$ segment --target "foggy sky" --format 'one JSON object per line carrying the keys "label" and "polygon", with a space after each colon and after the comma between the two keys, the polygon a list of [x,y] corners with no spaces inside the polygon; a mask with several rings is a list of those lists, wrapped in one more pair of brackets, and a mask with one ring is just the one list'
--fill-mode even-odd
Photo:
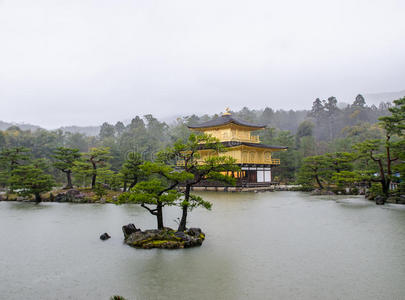
{"label": "foggy sky", "polygon": [[251,108],[300,109],[309,108],[316,97],[325,98],[332,95],[343,101],[351,102],[358,93],[372,93],[404,90],[405,86],[405,0],[347,0],[339,1],[317,0],[251,0],[247,1],[231,0],[37,0],[0,0],[0,120],[31,123],[51,128],[63,125],[96,125],[105,121],[114,122],[149,113],[162,117],[181,114],[221,112],[227,106],[234,110],[247,106]]}

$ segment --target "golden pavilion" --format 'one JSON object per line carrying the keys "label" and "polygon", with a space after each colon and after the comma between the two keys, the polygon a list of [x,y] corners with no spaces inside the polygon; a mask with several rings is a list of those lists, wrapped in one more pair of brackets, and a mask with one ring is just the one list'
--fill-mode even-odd
{"label": "golden pavilion", "polygon": [[[233,172],[231,175],[237,178],[237,186],[242,187],[257,187],[270,185],[272,181],[271,172],[273,167],[280,165],[280,160],[272,157],[272,153],[278,151],[285,151],[288,147],[280,146],[273,146],[262,144],[258,136],[253,134],[255,131],[263,129],[267,126],[260,124],[255,124],[241,120],[233,116],[227,107],[225,114],[215,119],[196,125],[188,126],[191,130],[205,133],[219,139],[223,145],[227,148],[227,152],[218,155],[225,155],[233,157],[240,168],[240,172]],[[206,157],[212,155],[212,150],[202,149],[199,150],[202,161]]]}

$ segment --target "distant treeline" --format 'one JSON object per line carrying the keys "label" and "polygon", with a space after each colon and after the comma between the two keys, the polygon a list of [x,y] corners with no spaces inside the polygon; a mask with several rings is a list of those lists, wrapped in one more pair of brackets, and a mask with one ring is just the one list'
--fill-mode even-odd
{"label": "distant treeline", "polygon": [[[381,138],[384,133],[376,124],[379,117],[388,115],[391,103],[381,103],[379,107],[367,105],[362,96],[358,95],[351,104],[343,108],[339,108],[337,100],[334,96],[324,100],[316,99],[310,111],[304,110],[274,110],[268,107],[261,110],[252,110],[246,107],[239,111],[232,112],[239,118],[256,123],[263,123],[268,125],[266,129],[257,132],[262,142],[268,144],[288,146],[289,151],[276,154],[282,161],[281,166],[275,169],[274,174],[279,181],[293,182],[304,157],[339,151],[351,151],[354,144],[370,138]],[[179,140],[186,141],[190,133],[187,125],[199,123],[216,117],[218,115],[205,115],[201,116],[193,115],[180,118],[170,124],[160,121],[150,114],[142,117],[137,116],[126,126],[122,121],[115,124],[103,123],[97,136],[90,136],[76,132],[67,132],[61,129],[50,131],[42,129],[30,130],[24,130],[16,126],[12,126],[0,132],[0,149],[23,147],[30,149],[31,155],[34,159],[42,158],[52,162],[52,155],[57,147],[65,147],[77,149],[81,152],[87,152],[96,147],[109,147],[111,156],[110,163],[112,171],[118,171],[127,157],[128,153],[137,152],[146,160],[153,160],[155,153]],[[63,176],[56,170],[52,169],[48,171],[59,181],[63,182]]]}

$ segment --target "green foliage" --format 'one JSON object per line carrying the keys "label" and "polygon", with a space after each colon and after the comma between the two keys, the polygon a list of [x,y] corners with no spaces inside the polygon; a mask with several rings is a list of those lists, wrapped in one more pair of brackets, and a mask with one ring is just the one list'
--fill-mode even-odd
{"label": "green foliage", "polygon": [[129,182],[129,188],[133,188],[135,186],[139,179],[141,179],[144,175],[143,171],[141,167],[144,161],[139,153],[131,152],[128,155],[126,160],[122,166],[120,173],[122,180],[124,184],[124,191],[126,191],[126,187]]}
{"label": "green foliage", "polygon": [[302,166],[298,174],[298,178],[297,183],[301,184],[305,186],[313,186],[315,181],[320,189],[324,189],[323,182],[323,177],[327,177],[323,175],[329,174],[328,165],[328,161],[326,157],[320,155],[314,156],[306,157],[303,162]]}
{"label": "green foliage", "polygon": [[303,160],[303,164],[298,174],[298,178],[297,182],[305,186],[312,186],[315,184],[321,189],[323,189],[325,185],[329,186],[333,184],[340,186],[347,184],[351,185],[352,184],[360,181],[359,176],[357,173],[352,172],[353,167],[352,163],[356,156],[352,153],[340,152],[334,153],[327,153],[324,155],[320,155],[307,157]]}
{"label": "green foliage", "polygon": [[[158,158],[160,161],[169,162],[177,161],[181,163],[181,167],[183,171],[193,175],[188,181],[182,181],[183,184],[188,184],[191,186],[198,183],[203,180],[208,180],[219,181],[232,184],[235,184],[235,179],[230,176],[222,174],[223,172],[232,171],[237,171],[239,168],[235,164],[235,160],[231,157],[225,155],[226,149],[218,139],[208,135],[200,135],[190,134],[190,135],[186,143],[179,141],[176,142],[173,147],[168,148],[158,154]],[[202,148],[210,152],[214,155],[209,155],[202,159],[198,151]]]}
{"label": "green foliage", "polygon": [[[186,142],[178,141],[172,146],[158,153],[158,160],[165,163],[174,162],[180,163],[181,172],[188,176],[178,182],[184,187],[182,200],[179,204],[182,208],[182,216],[178,230],[183,232],[186,228],[187,216],[187,212],[197,207],[203,207],[207,209],[211,209],[211,203],[205,201],[199,196],[191,194],[191,188],[202,181],[207,180],[223,182],[229,184],[235,184],[236,180],[230,176],[224,174],[224,172],[240,170],[235,164],[235,159],[225,155],[226,149],[219,140],[209,135],[202,134],[200,135],[190,134]],[[200,154],[199,150],[206,150],[207,155],[202,158]]]}
{"label": "green foliage", "polygon": [[58,148],[54,150],[54,154],[53,157],[56,161],[53,164],[53,166],[63,172],[67,172],[71,171],[74,165],[74,162],[80,158],[81,157],[79,151],[79,149],[75,149],[62,147],[58,147]]}
{"label": "green foliage", "polygon": [[123,193],[119,196],[119,203],[128,203],[156,205],[160,204],[163,206],[171,205],[175,205],[175,201],[179,199],[181,195],[180,193],[173,189],[168,191],[168,186],[165,181],[157,178],[153,178],[149,180],[137,183],[131,191]]}
{"label": "green foliage", "polygon": [[336,172],[347,171],[351,171],[353,167],[352,162],[355,160],[356,156],[354,153],[342,152],[336,152],[334,153],[329,153],[325,154],[325,156],[330,168],[332,169]]}
{"label": "green foliage", "polygon": [[390,134],[395,134],[399,136],[405,136],[405,97],[402,98],[394,101],[394,106],[387,109],[391,112],[391,116],[380,117],[379,119],[381,122],[383,128]]}
{"label": "green foliage", "polygon": [[184,182],[192,177],[192,174],[185,172],[179,172],[174,170],[171,166],[158,162],[144,162],[140,167],[147,180],[139,182],[129,191],[121,194],[118,199],[118,203],[132,203],[139,204],[157,218],[157,225],[158,229],[163,229],[164,225],[163,220],[163,215],[162,211],[164,206],[178,205],[178,201],[182,194],[175,189],[180,182]]}
{"label": "green foliage", "polygon": [[[376,126],[367,125],[363,124],[345,129],[348,138],[340,141],[345,142],[349,145],[356,141],[353,147],[355,151],[354,153],[342,152],[329,153],[305,158],[298,177],[298,182],[306,186],[312,186],[315,182],[322,189],[324,184],[331,185],[336,185],[339,187],[353,187],[360,184],[366,183],[371,184],[371,194],[382,194],[389,196],[390,182],[399,180],[394,176],[394,172],[398,172],[401,176],[405,176],[404,172],[405,148],[404,130],[405,118],[405,98],[394,101],[395,106],[388,109],[393,115],[381,117],[379,125],[383,130],[379,130]],[[359,95],[356,99],[351,108],[361,109],[365,109],[364,99]],[[319,102],[315,102],[313,116],[318,116],[315,112],[318,107]]]}
{"label": "green foliage", "polygon": [[369,190],[370,194],[374,195],[372,196],[383,195],[382,185],[381,187],[381,185],[376,183],[372,183],[372,184]]}
{"label": "green foliage", "polygon": [[28,161],[30,157],[29,149],[24,147],[13,147],[15,148],[3,149],[0,152],[0,186],[10,186],[10,181],[12,172],[17,168]]}
{"label": "green foliage", "polygon": [[308,150],[308,153],[303,154],[302,149],[313,148],[314,144],[313,137],[309,136],[305,136],[300,138],[301,149],[298,149],[296,143],[297,138],[288,131],[282,131],[271,128],[265,130],[268,134],[261,136],[261,141],[266,144],[271,145],[282,145],[288,147],[288,151],[275,152],[273,155],[273,158],[277,158],[282,161],[281,165],[275,168],[272,171],[274,177],[278,177],[280,181],[286,182],[294,180],[297,171],[300,165],[302,157],[303,156],[313,155],[315,152]]}
{"label": "green foliage", "polygon": [[41,201],[40,193],[51,191],[55,183],[51,175],[46,174],[44,170],[47,168],[46,162],[42,160],[36,160],[31,163],[26,165],[20,165],[14,169],[13,169],[11,173],[10,184],[11,189],[19,194],[19,195],[26,196],[34,195],[36,200],[37,201]]}
{"label": "green foliage", "polygon": [[54,167],[67,175],[67,182],[66,187],[68,188],[72,188],[71,175],[74,165],[74,164],[81,156],[79,152],[79,149],[75,149],[62,147],[58,147],[58,148],[54,150],[54,154],[53,157],[55,160],[53,164]]}
{"label": "green foliage", "polygon": [[186,201],[184,197],[180,205],[182,207],[187,207],[189,211],[190,211],[197,207],[202,207],[208,210],[211,210],[212,208],[212,203],[208,201],[206,201],[200,196],[194,194],[190,194],[188,201],[187,199]]}
{"label": "green foliage", "polygon": [[74,164],[73,171],[75,172],[84,179],[87,177],[91,177],[91,187],[94,188],[97,182],[97,178],[100,181],[107,180],[106,178],[113,175],[113,172],[109,168],[108,161],[111,157],[109,148],[105,147],[98,148],[91,148],[89,152],[82,154],[81,160],[76,160]]}
{"label": "green foliage", "polygon": [[[404,122],[404,98],[395,101],[393,106],[389,103],[381,103],[379,107],[365,103],[364,97],[358,95],[350,106],[337,105],[337,99],[333,97],[315,100],[311,111],[275,110],[267,107],[263,110],[253,110],[246,107],[239,111],[232,112],[234,116],[254,122],[267,124],[268,128],[258,132],[262,142],[267,144],[288,146],[288,151],[275,152],[273,158],[281,158],[281,165],[272,169],[272,174],[282,182],[290,182],[295,181],[304,158],[329,153],[352,151],[352,146],[367,140],[383,140],[378,149],[372,152],[386,164],[384,155],[387,131],[390,135],[389,145],[392,159],[399,158],[392,163],[391,179],[396,180],[393,174],[399,172],[404,178],[405,145],[403,140]],[[29,148],[32,159],[45,158],[50,159],[60,147],[75,149],[88,154],[91,148],[109,148],[109,159],[106,165],[97,167],[96,182],[106,183],[115,189],[126,184],[128,188],[147,177],[138,173],[140,164],[135,163],[134,168],[125,164],[131,161],[127,153],[141,153],[142,160],[154,161],[154,153],[169,146],[175,141],[185,144],[189,143],[190,130],[186,126],[209,120],[216,116],[201,116],[193,115],[180,118],[170,125],[160,121],[151,115],[135,116],[128,125],[118,122],[114,125],[103,123],[97,136],[84,135],[79,127],[71,127],[53,131],[41,130],[22,130],[26,127],[12,126],[0,132],[0,152],[16,148]],[[83,185],[93,184],[94,169],[83,155],[71,170],[74,182]],[[365,176],[365,181],[373,179],[371,172],[379,172],[378,162],[361,155],[354,163],[352,171],[358,171]],[[0,186],[7,186],[11,174],[9,160],[0,160]],[[60,185],[67,180],[61,171],[61,165],[55,164],[47,171]],[[207,179],[218,180],[233,180],[216,174]],[[321,181],[328,185],[335,183],[331,175]],[[172,157],[167,163],[174,164],[179,157]],[[375,124],[381,116],[381,127]],[[28,163],[21,159],[22,164]],[[195,160],[202,160],[196,156]],[[384,172],[388,172],[386,166]],[[55,163],[61,160],[56,159]]]}
{"label": "green foliage", "polygon": [[107,191],[105,187],[100,183],[96,183],[94,190],[94,192],[99,200],[104,196],[107,195]]}
{"label": "green foliage", "polygon": [[124,181],[123,177],[121,173],[115,173],[111,172],[111,173],[108,177],[104,178],[105,183],[113,190],[117,191],[121,189],[122,186]]}
{"label": "green foliage", "polygon": [[353,101],[352,107],[355,107],[364,108],[366,104],[366,102],[364,98],[360,93],[359,95],[357,95],[354,102]]}
{"label": "green foliage", "polygon": [[385,135],[385,139],[369,139],[355,145],[355,148],[358,153],[360,158],[365,162],[368,167],[369,172],[374,171],[378,174],[378,178],[371,177],[369,181],[376,181],[380,182],[383,194],[387,197],[389,196],[389,190],[391,182],[395,179],[393,176],[393,171],[399,171],[403,177],[404,167],[404,159],[405,140],[404,136],[405,120],[405,98],[394,101],[395,105],[394,107],[388,108],[393,115],[380,118],[380,126],[384,129]]}
{"label": "green foliage", "polygon": [[24,147],[15,147],[11,148],[1,150],[0,155],[0,162],[5,164],[11,170],[12,170],[19,165],[20,165],[29,159],[30,155],[29,153],[30,151],[28,148]]}
{"label": "green foliage", "polygon": [[99,135],[100,139],[113,138],[114,138],[115,132],[115,128],[114,126],[109,124],[106,122],[104,122],[101,127]]}
{"label": "green foliage", "polygon": [[333,182],[339,187],[352,187],[361,182],[362,182],[362,176],[356,172],[350,171],[339,171],[341,172],[337,172],[333,173],[332,178]]}
{"label": "green foliage", "polygon": [[110,300],[125,300],[127,299],[123,297],[118,295],[113,295],[115,296],[110,297]]}
{"label": "green foliage", "polygon": [[300,124],[297,130],[296,137],[296,143],[299,148],[300,143],[302,138],[307,137],[312,137],[313,135],[314,124],[310,121],[308,120],[306,120]]}

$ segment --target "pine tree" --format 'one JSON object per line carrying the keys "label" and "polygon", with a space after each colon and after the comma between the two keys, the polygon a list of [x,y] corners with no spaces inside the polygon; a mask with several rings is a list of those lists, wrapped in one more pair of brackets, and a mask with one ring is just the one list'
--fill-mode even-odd
{"label": "pine tree", "polygon": [[108,167],[108,162],[111,157],[110,154],[110,149],[107,147],[101,147],[97,148],[91,148],[89,152],[82,154],[82,159],[75,162],[74,171],[85,176],[91,176],[91,188],[94,189],[97,181],[97,177],[101,177],[111,175],[111,172]]}
{"label": "pine tree", "polygon": [[44,169],[48,168],[44,160],[36,160],[31,163],[26,165],[21,165],[17,167],[12,171],[10,181],[10,185],[12,190],[16,191],[19,195],[26,196],[34,195],[36,203],[41,201],[41,193],[49,191],[56,185],[51,175],[45,173]]}
{"label": "pine tree", "polygon": [[134,152],[130,152],[127,156],[127,158],[122,167],[120,171],[120,173],[123,179],[124,185],[124,192],[127,191],[127,185],[129,182],[129,189],[133,188],[137,183],[140,178],[144,175],[141,166],[144,162],[141,156],[141,154]]}
{"label": "pine tree", "polygon": [[158,230],[164,229],[163,208],[167,206],[177,205],[176,201],[181,197],[181,193],[175,190],[179,183],[192,177],[192,175],[185,172],[177,172],[171,167],[162,163],[146,162],[141,166],[143,174],[149,177],[147,180],[139,182],[129,191],[123,193],[119,196],[118,203],[134,203],[139,204],[153,215],[156,216]]}
{"label": "pine tree", "polygon": [[65,189],[70,189],[73,187],[72,182],[71,176],[74,165],[74,164],[81,156],[78,149],[60,147],[53,151],[55,152],[54,153],[53,158],[57,160],[53,163],[54,167],[62,172],[66,174],[67,182]]}
{"label": "pine tree", "polygon": [[[180,204],[182,211],[182,216],[179,224],[178,231],[182,231],[186,230],[188,212],[193,209],[200,206],[210,210],[211,203],[204,201],[202,197],[195,195],[191,193],[191,188],[197,184],[204,180],[212,180],[232,184],[236,183],[233,177],[226,175],[228,171],[234,171],[238,170],[234,159],[225,155],[226,150],[219,140],[208,135],[199,135],[191,134],[186,143],[179,141],[175,143],[173,147],[170,147],[158,154],[159,159],[167,163],[172,160],[179,160],[181,170],[187,174],[191,174],[191,177],[181,182],[184,187],[183,194],[184,196]],[[201,158],[199,151],[202,147],[208,151],[212,151],[215,155]],[[220,153],[224,153],[224,155],[217,155]]]}

